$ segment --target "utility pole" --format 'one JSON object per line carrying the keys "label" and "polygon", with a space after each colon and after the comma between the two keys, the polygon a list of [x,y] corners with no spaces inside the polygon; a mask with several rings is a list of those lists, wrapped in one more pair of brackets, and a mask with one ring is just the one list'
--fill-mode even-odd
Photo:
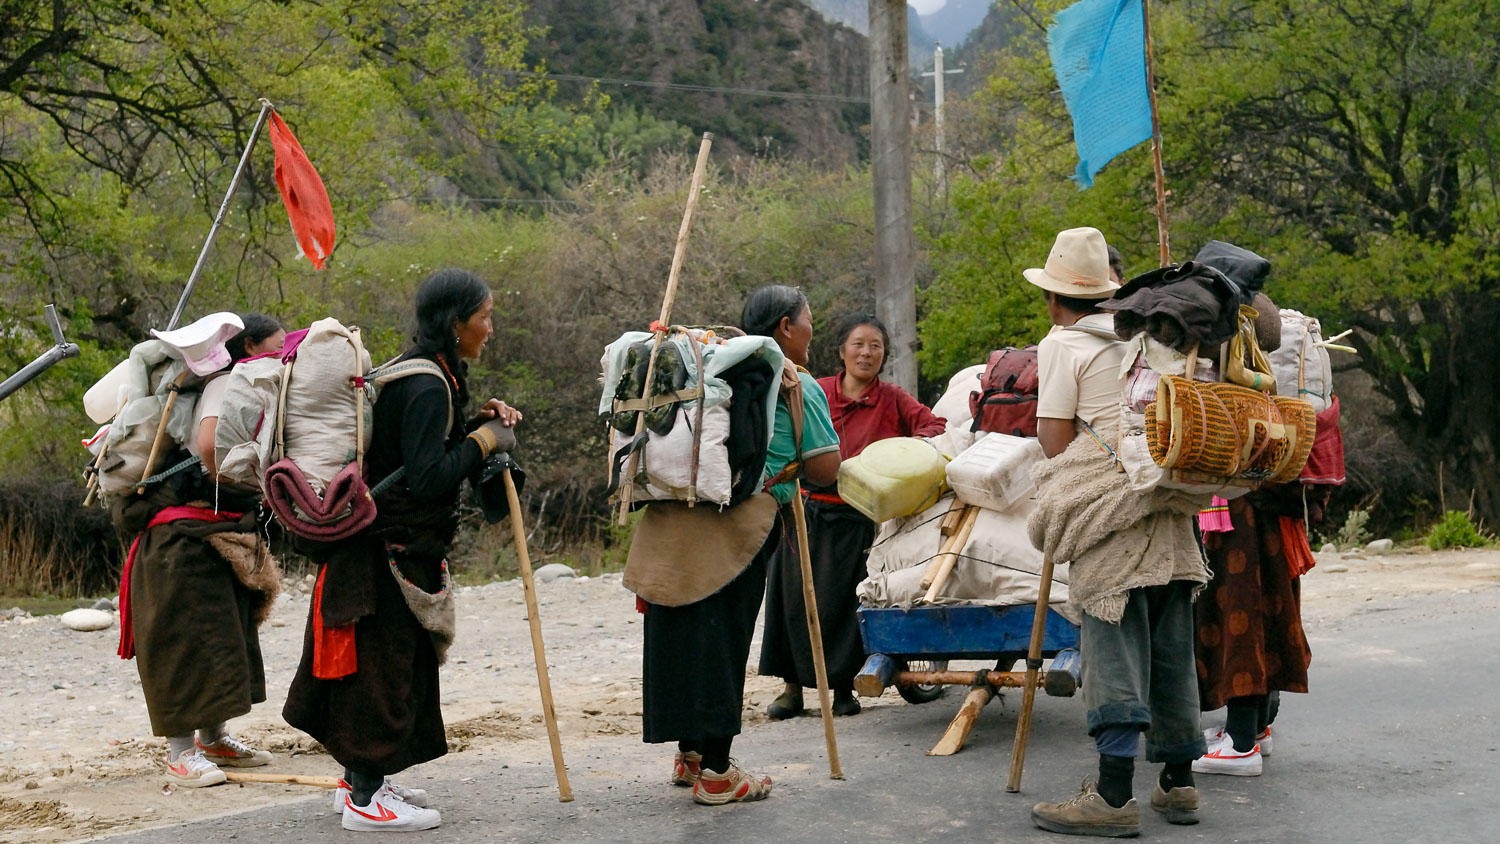
{"label": "utility pole", "polygon": [[906,0],[868,0],[871,96],[871,134],[876,252],[876,312],[891,334],[886,365],[889,380],[915,395],[917,386],[914,269],[914,235],[911,214],[911,142],[907,10]]}
{"label": "utility pole", "polygon": [[934,71],[922,73],[922,77],[934,77],[934,118],[936,154],[935,175],[940,193],[946,194],[946,171],[944,125],[945,75],[963,73],[963,67],[945,71],[943,51],[940,42],[935,42]]}

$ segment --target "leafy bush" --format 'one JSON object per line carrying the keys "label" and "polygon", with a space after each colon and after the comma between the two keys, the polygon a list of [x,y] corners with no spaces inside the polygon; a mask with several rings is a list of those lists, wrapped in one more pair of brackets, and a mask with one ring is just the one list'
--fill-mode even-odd
{"label": "leafy bush", "polygon": [[1489,544],[1490,540],[1474,523],[1466,511],[1451,510],[1446,512],[1442,520],[1433,526],[1426,536],[1425,542],[1431,548],[1437,550],[1455,547],[1481,547]]}
{"label": "leafy bush", "polygon": [[1344,524],[1340,529],[1334,540],[1340,549],[1345,550],[1361,548],[1372,539],[1367,527],[1370,517],[1370,512],[1364,509],[1356,508],[1349,512]]}

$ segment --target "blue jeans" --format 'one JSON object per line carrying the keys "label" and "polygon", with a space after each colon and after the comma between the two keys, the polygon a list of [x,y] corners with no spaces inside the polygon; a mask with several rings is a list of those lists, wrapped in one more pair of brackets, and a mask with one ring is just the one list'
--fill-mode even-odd
{"label": "blue jeans", "polygon": [[1089,735],[1095,737],[1101,754],[1136,757],[1139,753],[1135,733],[1145,731],[1147,762],[1188,762],[1203,755],[1207,747],[1201,731],[1194,644],[1194,614],[1191,581],[1176,581],[1163,585],[1130,590],[1121,623],[1115,625],[1084,614],[1081,629],[1082,686]]}

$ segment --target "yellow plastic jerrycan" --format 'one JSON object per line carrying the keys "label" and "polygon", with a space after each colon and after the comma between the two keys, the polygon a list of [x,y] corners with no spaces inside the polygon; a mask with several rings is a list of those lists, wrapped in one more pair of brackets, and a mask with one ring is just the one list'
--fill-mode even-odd
{"label": "yellow plastic jerrycan", "polygon": [[946,490],[946,458],[932,445],[918,438],[897,437],[873,442],[854,458],[842,462],[839,473],[838,487],[840,498],[876,523],[921,512],[934,504]]}

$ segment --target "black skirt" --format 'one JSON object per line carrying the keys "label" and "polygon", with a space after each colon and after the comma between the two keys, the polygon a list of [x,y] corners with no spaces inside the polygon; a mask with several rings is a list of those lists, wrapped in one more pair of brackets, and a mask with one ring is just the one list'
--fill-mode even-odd
{"label": "black skirt", "polygon": [[[809,500],[806,505],[811,560],[829,687],[836,691],[849,691],[866,657],[857,622],[857,585],[867,576],[866,562],[876,529],[875,523],[847,505]],[[794,533],[790,529],[769,565],[766,605],[766,619],[758,672],[764,676],[775,676],[793,684],[812,688],[816,683],[803,596],[800,564]],[[790,526],[792,517],[784,513],[783,520]]]}
{"label": "black skirt", "polygon": [[643,738],[648,743],[731,737],[740,734],[745,678],[755,625],[765,587],[767,561],[779,544],[780,528],[775,526],[749,565],[720,591],[698,602],[678,607],[647,604],[644,625],[643,674]]}
{"label": "black skirt", "polygon": [[[441,711],[437,656],[430,633],[419,623],[390,573],[384,541],[363,533],[339,545],[336,560],[328,560],[324,565],[359,566],[361,575],[344,581],[373,591],[373,611],[355,622],[356,673],[334,681],[313,677],[313,616],[310,608],[301,660],[282,713],[288,723],[317,739],[338,763],[363,774],[387,776],[446,754],[447,746]],[[432,593],[441,585],[442,557],[407,557],[397,558],[403,575],[414,584]]]}

